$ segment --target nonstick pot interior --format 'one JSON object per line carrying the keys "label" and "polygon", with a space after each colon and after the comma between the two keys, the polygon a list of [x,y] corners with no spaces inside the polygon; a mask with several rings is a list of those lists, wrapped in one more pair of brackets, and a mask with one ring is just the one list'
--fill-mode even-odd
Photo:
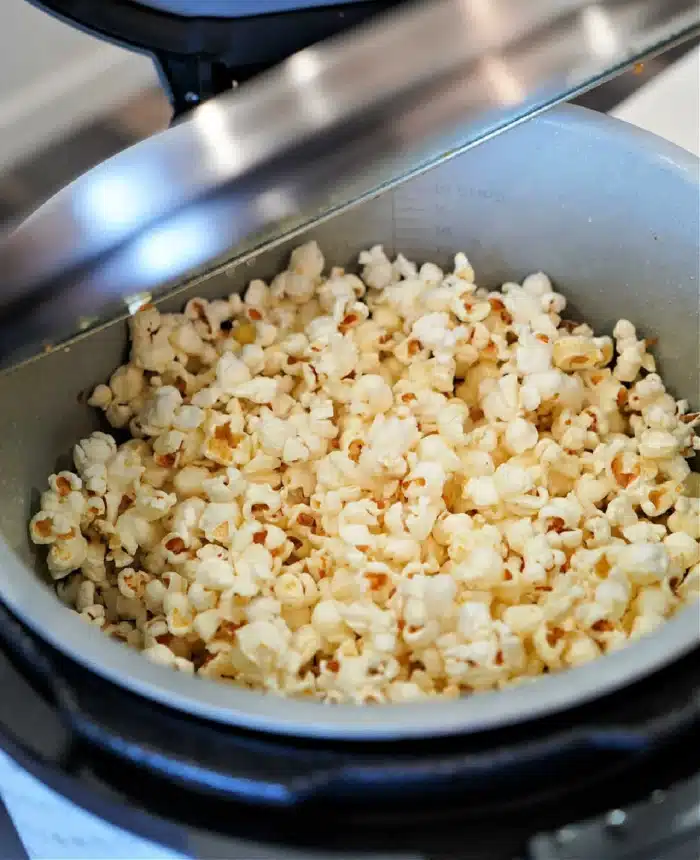
{"label": "nonstick pot interior", "polygon": [[[578,108],[562,108],[532,121],[400,187],[313,228],[309,234],[319,241],[330,264],[350,265],[360,250],[379,242],[414,259],[447,263],[456,250],[466,251],[483,285],[494,285],[539,270],[547,271],[570,300],[570,313],[607,332],[619,317],[631,319],[645,335],[657,337],[661,371],[674,394],[698,403],[698,161],[688,153],[622,123]],[[68,456],[75,441],[100,425],[95,412],[85,405],[85,395],[123,360],[127,344],[125,322],[118,321],[0,376],[0,499],[2,518],[0,597],[34,631],[86,668],[163,704],[225,723],[287,734],[331,738],[394,739],[463,733],[513,724],[565,709],[613,691],[681,657],[698,644],[698,608],[688,608],[651,637],[589,665],[520,688],[447,702],[366,708],[288,701],[178,674],[154,665],[79,621],[60,605],[47,584],[43,559],[29,544],[26,525],[49,473],[69,464]],[[268,278],[281,268],[296,240],[290,238],[195,282],[162,303],[167,310],[179,309],[191,295],[211,297],[241,290],[252,277]]]}

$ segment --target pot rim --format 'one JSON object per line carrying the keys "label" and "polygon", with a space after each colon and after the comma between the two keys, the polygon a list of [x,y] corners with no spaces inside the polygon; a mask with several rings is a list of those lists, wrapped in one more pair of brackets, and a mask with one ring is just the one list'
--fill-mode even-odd
{"label": "pot rim", "polygon": [[[79,621],[59,604],[55,595],[0,537],[0,599],[40,638],[83,667],[132,692],[181,712],[230,726],[291,736],[330,740],[404,740],[474,733],[512,726],[591,702],[644,678],[683,657],[700,644],[699,606],[689,606],[651,635],[584,666],[538,679],[533,683],[455,700],[386,705],[378,708],[338,705],[327,707],[317,702],[287,699],[182,674],[153,664],[135,651],[107,638],[99,631]],[[529,122],[582,128],[599,139],[623,137],[651,155],[661,167],[682,173],[690,183],[698,183],[698,159],[679,147],[618,120],[577,107],[565,105]]]}

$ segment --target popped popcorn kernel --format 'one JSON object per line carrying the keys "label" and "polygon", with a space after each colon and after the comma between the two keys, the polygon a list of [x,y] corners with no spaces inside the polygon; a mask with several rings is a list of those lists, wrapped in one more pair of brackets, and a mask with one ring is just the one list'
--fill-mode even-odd
{"label": "popped popcorn kernel", "polygon": [[542,674],[582,665],[652,632],[700,593],[700,484],[686,460],[700,447],[700,414],[667,393],[650,351],[653,343],[626,320],[617,321],[610,336],[598,336],[589,325],[561,319],[567,301],[541,271],[495,291],[480,287],[468,257],[459,252],[449,273],[434,263],[391,258],[379,244],[359,254],[359,274],[329,266],[313,240],[293,250],[287,268],[268,282],[253,280],[243,294],[215,300],[191,299],[181,314],[165,314],[149,305],[130,318],[130,359],[93,390],[88,403],[133,437],[119,444],[112,435],[96,431],[73,447],[74,470],[52,473],[28,528],[32,543],[46,546],[47,566],[60,600],[83,620],[172,670],[287,696],[361,704],[452,698],[534,680]]}

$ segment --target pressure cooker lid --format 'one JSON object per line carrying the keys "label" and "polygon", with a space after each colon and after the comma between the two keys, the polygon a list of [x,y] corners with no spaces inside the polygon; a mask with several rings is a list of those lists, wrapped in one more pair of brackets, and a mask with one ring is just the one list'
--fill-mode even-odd
{"label": "pressure cooker lid", "polygon": [[355,4],[366,0],[135,0],[136,4],[187,17],[241,17],[281,12],[314,7],[339,5],[350,2]]}
{"label": "pressure cooker lid", "polygon": [[307,46],[349,28],[391,7],[404,4],[411,0],[99,0],[27,0],[35,6],[81,29],[129,48],[150,53],[162,65],[174,60],[187,62],[195,58],[208,62],[216,62],[238,70],[250,63],[262,64],[266,67]]}
{"label": "pressure cooker lid", "polygon": [[62,190],[0,243],[0,362],[7,364],[57,344],[81,330],[138,306],[197,273],[271,242],[391,186],[596,83],[644,57],[700,30],[700,12],[695,0],[610,0],[593,4],[577,0],[488,0],[439,0],[396,13],[351,34],[309,48],[247,84],[198,108],[184,122],[115,156]]}

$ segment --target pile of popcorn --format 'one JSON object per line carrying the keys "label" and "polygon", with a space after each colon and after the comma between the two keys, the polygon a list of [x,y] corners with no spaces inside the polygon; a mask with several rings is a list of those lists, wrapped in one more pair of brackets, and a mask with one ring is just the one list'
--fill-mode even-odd
{"label": "pile of popcorn", "polygon": [[587,662],[655,629],[700,592],[700,501],[687,460],[700,446],[699,415],[667,393],[645,341],[628,321],[617,322],[611,339],[561,317],[567,303],[541,272],[493,291],[478,287],[466,255],[457,254],[450,274],[429,262],[419,267],[400,255],[392,263],[380,245],[359,255],[360,277],[335,267],[325,276],[322,251],[312,241],[293,251],[288,267],[269,284],[254,279],[244,294],[213,301],[191,299],[182,314],[162,314],[150,305],[131,317],[131,359],[90,397],[113,427],[128,430],[128,442],[97,431],[74,447],[75,472],[54,473],[29,528],[33,542],[48,545],[48,565],[60,598],[85,620],[165,666],[234,684],[329,702],[403,702],[494,689]]}

